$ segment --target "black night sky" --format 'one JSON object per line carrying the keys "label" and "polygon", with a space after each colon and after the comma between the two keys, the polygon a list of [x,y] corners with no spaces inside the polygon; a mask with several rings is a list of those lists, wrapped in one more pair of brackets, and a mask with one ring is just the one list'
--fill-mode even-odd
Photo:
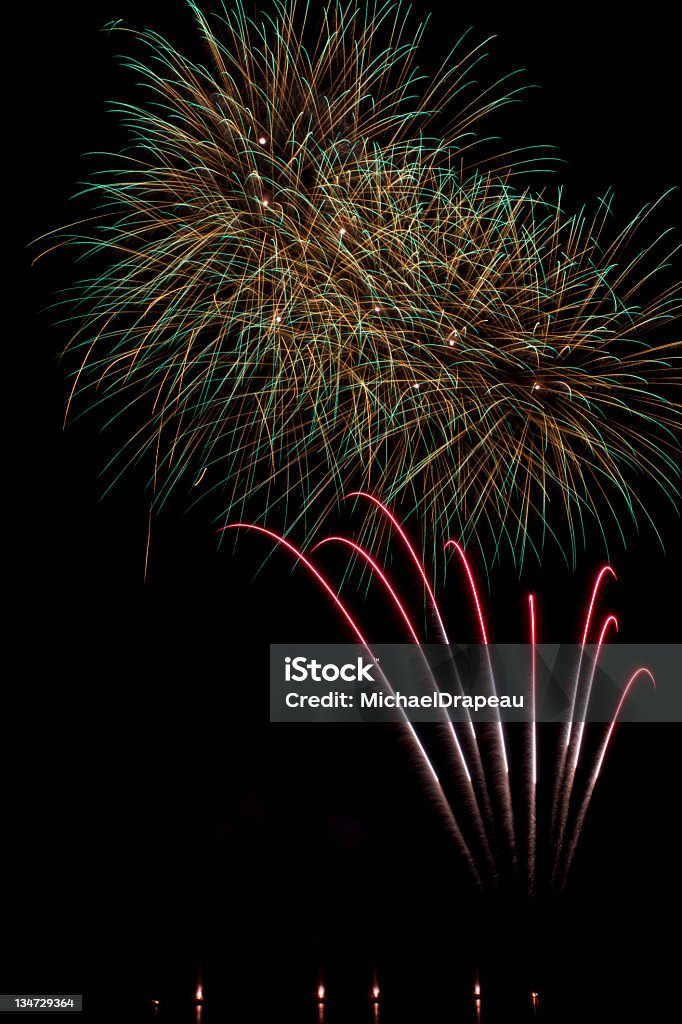
{"label": "black night sky", "polygon": [[[479,906],[471,899],[445,832],[418,785],[390,729],[272,726],[267,721],[268,643],[349,640],[333,610],[282,553],[257,572],[270,548],[253,536],[219,548],[211,508],[200,504],[188,513],[179,497],[153,524],[148,579],[143,581],[147,510],[144,473],[130,475],[104,498],[99,475],[110,449],[93,416],[61,429],[66,386],[57,357],[68,336],[44,310],[73,269],[60,254],[31,269],[31,240],[71,218],[69,196],[91,167],[81,154],[110,148],[118,130],[104,100],[125,95],[130,81],[113,59],[120,43],[99,30],[114,17],[167,32],[180,48],[194,30],[182,0],[121,0],[110,3],[23,4],[6,46],[19,49],[21,64],[6,84],[8,106],[17,114],[7,162],[14,180],[5,205],[19,216],[20,293],[5,298],[19,316],[6,344],[16,362],[5,388],[15,407],[6,431],[8,498],[19,515],[16,529],[4,535],[17,569],[12,582],[1,753],[4,796],[0,992],[84,992],[87,1020],[136,1020],[142,1001],[158,994],[188,1006],[199,965],[225,1012],[205,1020],[229,1020],[236,1007],[252,1018],[312,1021],[319,969],[346,994],[348,1022],[371,1020],[362,999],[377,964],[384,989],[402,993],[390,1021],[419,996],[405,1020],[470,1020],[447,1009],[448,977],[460,978],[510,948],[537,966],[538,984],[556,992],[552,1020],[603,1020],[627,1005],[639,1021],[666,1020],[675,1003],[680,951],[670,944],[679,922],[679,724],[620,727],[593,803],[565,901],[547,918]],[[434,4],[429,40],[453,40],[471,23],[480,37],[495,33],[489,77],[522,66],[533,89],[498,125],[510,145],[540,142],[556,145],[565,163],[558,173],[576,204],[614,185],[622,218],[679,181],[679,40],[669,5],[654,0],[632,17],[621,4]],[[620,580],[609,592],[624,643],[679,642],[680,518],[660,506],[664,553],[646,528],[611,556]],[[550,641],[573,642],[601,551],[582,552],[574,575],[550,551],[542,568],[498,568],[484,597],[495,641],[525,640],[527,592],[539,594],[543,634]],[[463,624],[463,640],[476,640],[474,620],[452,575],[441,597],[450,621]],[[367,600],[363,613],[380,642],[397,639],[397,627],[382,604]],[[681,224],[679,196],[669,198],[660,223]],[[422,994],[431,985],[439,1008],[427,1011]]]}

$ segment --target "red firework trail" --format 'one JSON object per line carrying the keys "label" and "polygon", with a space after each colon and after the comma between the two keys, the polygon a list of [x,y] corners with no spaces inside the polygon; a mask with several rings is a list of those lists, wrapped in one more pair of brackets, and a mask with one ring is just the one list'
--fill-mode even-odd
{"label": "red firework trail", "polygon": [[[395,590],[375,560],[360,546],[347,538],[338,536],[331,536],[317,543],[311,550],[311,554],[325,544],[332,542],[337,542],[349,547],[367,562],[382,582],[407,626],[408,630],[413,641],[421,652],[420,642],[414,626],[407,613]],[[458,759],[469,783],[471,780],[471,775],[451,720],[446,716],[450,728]],[[436,691],[441,692],[434,679],[434,687]],[[428,669],[428,663],[424,657],[424,663]]]}
{"label": "red firework trail", "polygon": [[[443,816],[475,884],[481,888],[505,882],[495,850],[503,833],[511,855],[512,872],[516,872],[516,831],[510,767],[503,725],[498,711],[494,729],[495,742],[484,747],[469,715],[462,735],[445,711],[443,721],[448,737],[449,775],[456,785],[457,803],[447,795],[426,743],[401,707],[401,728],[418,763],[424,767],[429,795]],[[553,847],[551,881],[561,889],[565,884],[592,796],[621,710],[636,681],[645,674],[654,682],[651,672],[642,666],[629,679],[599,749],[571,830],[569,824],[576,772],[582,754],[585,724],[601,649],[611,626],[618,628],[614,615],[605,616],[586,683],[582,681],[584,656],[601,584],[606,574],[617,575],[608,564],[597,573],[588,606],[570,699],[572,715],[561,731],[555,774],[551,782],[553,795],[547,837]],[[535,895],[538,812],[537,791],[539,782],[537,720],[537,604],[534,594],[528,595],[531,655],[529,678],[531,719],[526,730],[523,782],[528,861],[526,875],[529,896]],[[222,530],[247,529],[260,534],[286,549],[322,587],[358,641],[375,661],[371,646],[357,620],[322,571],[303,552],[277,532],[254,524],[241,522],[227,525]],[[309,555],[331,543],[342,545],[366,563],[390,599],[429,672],[433,692],[441,692],[422,648],[417,627],[398,591],[370,552],[346,536],[332,535],[316,543]],[[354,492],[345,497],[371,501],[394,528],[419,575],[442,644],[450,645],[443,618],[423,564],[398,520],[384,503],[367,492]],[[490,689],[496,693],[485,618],[472,567],[460,543],[448,539],[444,549],[455,548],[464,567],[487,659]],[[474,847],[483,855],[486,867],[485,880],[460,820],[463,811]],[[387,692],[395,693],[382,667],[375,665]],[[452,673],[462,694],[463,686],[453,659]]]}
{"label": "red firework trail", "polygon": [[559,745],[558,755],[554,779],[551,816],[551,829],[553,834],[558,826],[558,817],[560,805],[560,796],[565,778],[568,748],[570,741],[576,701],[579,688],[584,653],[588,638],[594,608],[602,580],[608,572],[617,580],[616,573],[610,565],[606,565],[601,568],[596,577],[593,587],[586,615],[579,656],[572,692],[570,713],[562,731],[562,738]]}
{"label": "red firework trail", "polygon": [[[418,635],[412,622],[394,588],[376,561],[360,546],[347,538],[339,536],[330,536],[318,542],[311,550],[311,554],[324,545],[333,542],[340,543],[348,547],[362,558],[381,581],[407,627],[410,636],[420,652],[424,666],[431,678],[434,691],[440,693],[440,689],[431,672],[429,664],[422,651]],[[476,821],[478,839],[482,846],[490,868],[494,874],[494,859],[485,827],[484,818],[472,787],[468,795],[469,807]],[[473,787],[472,776],[453,723],[445,711],[443,718],[450,744],[454,749],[455,761],[465,776],[469,786]],[[461,682],[457,676],[460,690],[463,694]]]}
{"label": "red firework trail", "polygon": [[[385,503],[372,494],[362,491],[348,493],[343,499],[361,498],[374,504],[389,522],[401,540],[422,581],[429,600],[429,605],[438,623],[438,630],[444,644],[450,643],[435,595],[428,578],[424,565],[402,526]],[[487,855],[490,855],[490,841],[484,822],[488,820],[490,828],[494,819],[483,762],[477,739],[474,725],[467,710],[468,723],[470,730],[469,756],[475,776],[476,790],[474,797],[475,814],[480,823],[483,844]],[[463,692],[460,679],[453,661],[453,669],[460,693]],[[479,619],[485,636],[485,628],[479,603]],[[472,774],[464,761],[468,779],[472,782]],[[470,573],[469,577],[475,593],[475,584]],[[451,722],[452,734],[457,735]]]}
{"label": "red firework trail", "polygon": [[311,550],[311,554],[325,544],[337,542],[347,546],[354,551],[369,564],[371,568],[381,580],[407,626],[409,633],[415,644],[419,644],[419,639],[414,627],[407,613],[396,592],[375,560],[359,545],[344,537],[336,536],[330,536],[317,543]]}
{"label": "red firework trail", "polygon": [[[516,864],[516,847],[513,808],[509,778],[509,762],[501,720],[498,709],[497,716],[497,742],[494,748],[494,760],[493,767],[494,777],[501,780],[500,792],[501,812],[506,838],[509,846],[512,864]],[[477,613],[483,645],[485,646],[488,660],[488,676],[493,694],[496,696],[494,674],[488,651],[488,637],[482,607],[472,569],[462,547],[457,541],[448,540],[443,548],[446,552],[450,546],[456,550],[465,569]]]}
{"label": "red firework trail", "polygon": [[656,689],[655,678],[648,668],[642,666],[633,673],[627,683],[604,738],[599,748],[592,772],[588,781],[581,805],[578,811],[571,841],[564,862],[560,883],[562,889],[565,885],[568,873],[574,857],[589,805],[617,722],[623,706],[631,690],[641,676],[646,675]]}
{"label": "red firework trail", "polygon": [[[403,725],[431,778],[432,794],[440,805],[462,854],[477,885],[482,888],[482,881],[469,847],[461,831],[432,762],[412,724],[403,712]],[[325,578],[305,556],[301,551],[279,534],[258,525],[246,523],[229,524],[221,529],[249,529],[265,535],[291,552],[308,569],[329,595],[348,623],[357,638],[367,651],[369,656],[373,658],[371,649],[355,621]],[[378,664],[377,668],[389,691],[393,692],[389,681]],[[369,561],[372,561],[371,556],[365,552]]]}
{"label": "red firework trail", "polygon": [[[584,695],[577,709],[577,683],[573,703],[573,716],[578,715],[575,729],[571,730],[568,744],[563,751],[563,776],[560,789],[559,810],[559,833],[555,848],[555,856],[554,871],[557,871],[567,829],[571,796],[578,764],[587,711],[601,651],[608,630],[611,623],[618,630],[617,618],[613,615],[608,615],[603,623],[587,682],[583,691]],[[580,665],[584,654],[584,645],[581,644]]]}
{"label": "red firework trail", "polygon": [[345,496],[344,500],[356,497],[361,497],[375,504],[391,523],[405,545],[421,577],[430,600],[432,609],[436,615],[443,642],[449,645],[449,641],[435,596],[424,567],[417,553],[399,522],[384,503],[374,496],[365,491],[352,492]]}
{"label": "red firework trail", "polygon": [[535,600],[533,594],[528,594],[531,649],[531,722],[529,726],[530,740],[530,750],[527,760],[528,824],[528,892],[532,895],[535,890],[536,853],[537,783],[537,725],[536,718],[537,714],[536,705],[536,623]]}

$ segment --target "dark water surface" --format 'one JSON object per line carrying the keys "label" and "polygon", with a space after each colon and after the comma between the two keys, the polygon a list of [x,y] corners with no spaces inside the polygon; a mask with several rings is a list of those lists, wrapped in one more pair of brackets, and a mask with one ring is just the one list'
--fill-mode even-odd
{"label": "dark water surface", "polygon": [[420,998],[413,993],[390,992],[382,995],[378,1001],[351,990],[340,992],[319,1001],[313,991],[306,997],[280,999],[266,984],[248,1000],[217,993],[198,1007],[190,1000],[160,1000],[157,1006],[149,1000],[137,1004],[133,1020],[162,1024],[228,1024],[233,1021],[295,1022],[299,1024],[403,1024],[408,1021],[418,1024],[533,1024],[540,1021],[549,1024],[597,1024],[628,1019],[646,1023],[670,1018],[653,989],[648,997],[636,985],[630,989],[625,978],[623,989],[592,993],[578,983],[564,990],[556,989],[537,993],[496,989],[487,991],[482,986],[480,996],[454,989],[449,999],[426,993]]}

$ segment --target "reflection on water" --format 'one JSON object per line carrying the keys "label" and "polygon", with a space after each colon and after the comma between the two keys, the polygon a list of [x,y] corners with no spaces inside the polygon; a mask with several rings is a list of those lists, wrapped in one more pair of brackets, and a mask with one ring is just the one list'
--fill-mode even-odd
{"label": "reflection on water", "polygon": [[481,988],[479,979],[477,973],[473,993],[476,1020],[477,1024],[480,1024],[481,1020]]}
{"label": "reflection on water", "polygon": [[[403,1001],[399,992],[393,992],[391,985],[386,992],[376,983],[362,996],[361,992],[350,993],[334,985],[328,989],[322,982],[309,995],[306,1009],[306,1000],[302,999],[296,1011],[290,1006],[286,1018],[302,1024],[329,1024],[401,1024],[421,1018],[427,1024],[501,1024],[533,1024],[546,1019],[540,993],[535,990],[518,990],[510,995],[509,1005],[505,1006],[505,989],[481,985],[477,977],[474,984],[468,991],[453,989],[449,1000],[432,1003],[427,995],[423,1000],[417,996],[417,1003]],[[183,1004],[167,998],[147,1000],[146,1020],[153,1018],[161,1024],[192,1024],[192,1017],[195,1024],[228,1024],[231,1016],[219,995],[205,1000],[202,989],[197,988],[193,999]]]}

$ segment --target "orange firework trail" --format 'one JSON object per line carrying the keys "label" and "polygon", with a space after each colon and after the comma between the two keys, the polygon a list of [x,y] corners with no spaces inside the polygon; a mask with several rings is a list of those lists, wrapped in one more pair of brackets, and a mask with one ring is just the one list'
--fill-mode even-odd
{"label": "orange firework trail", "polygon": [[274,0],[271,14],[256,22],[240,6],[211,18],[189,3],[206,57],[198,64],[154,31],[124,32],[137,55],[123,61],[142,87],[135,102],[117,106],[131,143],[84,191],[95,212],[60,235],[91,272],[66,299],[75,327],[67,358],[72,372],[69,409],[93,408],[124,430],[106,471],[111,484],[138,462],[148,467],[152,505],[158,510],[174,492],[221,495],[222,519],[278,516],[287,533],[295,527],[310,539],[340,498],[343,480],[417,516],[425,541],[451,534],[479,548],[492,565],[507,553],[518,565],[552,540],[572,565],[592,523],[605,545],[655,516],[640,487],[644,478],[676,506],[679,475],[680,286],[657,284],[671,254],[665,234],[646,240],[652,205],[610,234],[611,195],[601,198],[595,213],[568,210],[562,194],[517,186],[517,171],[538,169],[537,159],[502,153],[486,162],[477,137],[483,117],[516,97],[514,78],[482,90],[472,83],[485,48],[460,42],[435,75],[420,73],[417,62],[424,25],[411,31],[404,5],[331,2],[315,20],[309,7],[293,0]]}

